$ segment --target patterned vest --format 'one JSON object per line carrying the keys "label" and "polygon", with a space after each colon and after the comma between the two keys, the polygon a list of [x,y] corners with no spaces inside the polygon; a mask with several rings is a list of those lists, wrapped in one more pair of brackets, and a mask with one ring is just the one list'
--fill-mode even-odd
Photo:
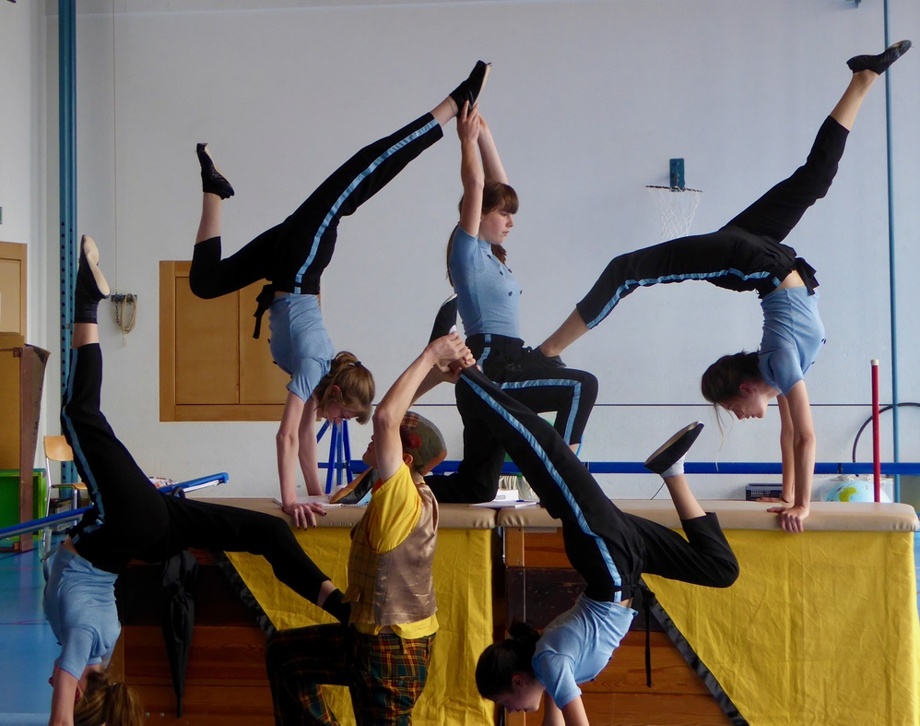
{"label": "patterned vest", "polygon": [[352,604],[351,623],[371,623],[379,627],[412,623],[431,617],[437,610],[434,592],[432,570],[438,523],[438,505],[430,489],[425,485],[418,485],[418,491],[423,502],[419,520],[409,536],[392,551],[381,553],[375,552],[368,544],[366,516],[353,527],[348,567],[348,588],[344,599]]}

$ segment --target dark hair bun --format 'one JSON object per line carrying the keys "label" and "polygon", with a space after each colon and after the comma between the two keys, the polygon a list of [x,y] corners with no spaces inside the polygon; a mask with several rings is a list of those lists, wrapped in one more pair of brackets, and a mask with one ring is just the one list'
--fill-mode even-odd
{"label": "dark hair bun", "polygon": [[536,643],[540,636],[539,632],[528,623],[519,621],[513,623],[509,629],[509,635],[511,639],[527,643]]}

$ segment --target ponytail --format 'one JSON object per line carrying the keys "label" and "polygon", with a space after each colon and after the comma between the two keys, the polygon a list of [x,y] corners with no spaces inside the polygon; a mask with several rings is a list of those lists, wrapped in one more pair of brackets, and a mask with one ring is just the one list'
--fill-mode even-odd
{"label": "ponytail", "polygon": [[370,418],[375,389],[373,374],[350,352],[342,351],[332,360],[330,369],[313,391],[319,407],[324,407],[334,394],[330,389],[335,385],[341,393],[341,406],[356,412],[356,420],[361,424],[365,424]]}
{"label": "ponytail", "polygon": [[74,726],[144,726],[144,710],[137,692],[125,683],[110,681],[107,671],[92,671],[87,678],[87,687],[81,698],[74,706]]}

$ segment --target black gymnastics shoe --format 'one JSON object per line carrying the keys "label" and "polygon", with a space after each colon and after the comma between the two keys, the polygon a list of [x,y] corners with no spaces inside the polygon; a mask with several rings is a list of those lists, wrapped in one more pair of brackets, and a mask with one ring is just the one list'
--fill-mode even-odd
{"label": "black gymnastics shoe", "polygon": [[559,355],[553,356],[547,356],[538,348],[529,348],[525,349],[523,357],[524,368],[561,369],[567,367]]}
{"label": "black gymnastics shoe", "polygon": [[373,485],[380,479],[375,469],[368,469],[347,485],[333,493],[330,497],[330,504],[352,505],[357,506],[368,503]]}
{"label": "black gymnastics shoe", "polygon": [[644,463],[645,468],[659,475],[666,471],[684,456],[698,437],[704,426],[701,422],[694,422],[681,429],[671,437],[649,457]]}
{"label": "black gymnastics shoe", "polygon": [[464,102],[469,102],[469,109],[475,104],[485,85],[491,69],[491,63],[487,63],[480,60],[475,65],[468,78],[461,83],[456,89],[449,94],[457,105],[458,113],[463,109]]}
{"label": "black gymnastics shoe", "polygon": [[89,235],[84,235],[81,239],[81,247],[74,296],[74,323],[96,323],[98,303],[109,296],[110,288],[101,270],[98,265],[100,256],[94,240]]}
{"label": "black gymnastics shoe", "polygon": [[909,50],[912,44],[910,40],[903,40],[895,43],[888,47],[883,53],[876,55],[862,55],[856,56],[848,60],[847,64],[851,71],[855,73],[864,70],[870,70],[880,75],[886,71],[896,60]]}
{"label": "black gymnastics shoe", "polygon": [[204,193],[211,193],[217,195],[222,199],[226,199],[234,195],[234,190],[229,182],[218,169],[210,155],[207,143],[197,143],[196,151],[201,168],[201,175]]}
{"label": "black gymnastics shoe", "polygon": [[435,319],[429,340],[429,343],[456,330],[456,322],[458,311],[457,295],[453,294],[441,304]]}

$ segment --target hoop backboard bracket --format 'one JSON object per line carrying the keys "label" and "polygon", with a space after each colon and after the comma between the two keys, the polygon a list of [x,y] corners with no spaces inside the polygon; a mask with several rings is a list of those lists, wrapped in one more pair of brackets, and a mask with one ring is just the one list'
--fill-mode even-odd
{"label": "hoop backboard bracket", "polygon": [[669,177],[670,181],[669,186],[673,189],[677,188],[681,189],[685,188],[685,160],[682,158],[671,158],[669,162]]}

